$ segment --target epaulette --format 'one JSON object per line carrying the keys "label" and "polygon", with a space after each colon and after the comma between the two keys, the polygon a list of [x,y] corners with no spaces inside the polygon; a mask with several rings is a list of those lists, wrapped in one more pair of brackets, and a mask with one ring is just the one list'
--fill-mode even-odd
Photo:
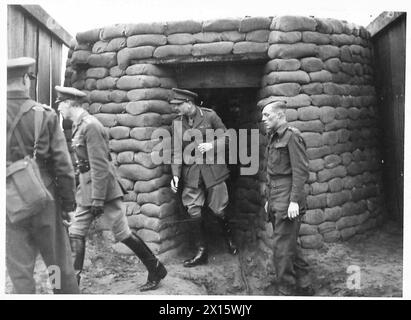
{"label": "epaulette", "polygon": [[300,142],[304,144],[305,147],[306,145],[304,138],[303,138],[300,130],[292,126],[290,126],[286,129],[288,129],[295,134]]}
{"label": "epaulette", "polygon": [[200,107],[201,110],[209,112],[214,112],[214,110],[209,108],[204,107]]}
{"label": "epaulette", "polygon": [[291,126],[288,126],[287,129],[288,129],[294,133],[300,135],[301,135],[301,134],[300,130],[295,127]]}
{"label": "epaulette", "polygon": [[84,123],[89,124],[93,122],[95,121],[93,120],[97,120],[96,118],[90,115],[91,116],[85,116],[82,120]]}

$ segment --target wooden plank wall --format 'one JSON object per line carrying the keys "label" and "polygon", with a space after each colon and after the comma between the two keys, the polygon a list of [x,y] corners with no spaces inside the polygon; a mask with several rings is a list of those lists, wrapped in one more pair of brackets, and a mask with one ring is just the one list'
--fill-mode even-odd
{"label": "wooden plank wall", "polygon": [[379,104],[381,119],[380,125],[383,132],[382,149],[383,158],[384,162],[383,169],[384,188],[388,213],[391,218],[403,222],[403,193],[404,183],[403,179],[404,167],[404,120],[405,98],[405,64],[406,42],[406,15],[404,14],[399,18],[384,29],[375,35],[372,39],[374,47],[374,65],[377,93],[379,100]]}
{"label": "wooden plank wall", "polygon": [[14,5],[8,5],[8,19],[7,23],[8,29],[8,58],[13,58],[21,56],[28,56],[33,57],[37,61],[34,72],[36,72],[38,77],[37,81],[33,81],[30,93],[32,99],[48,105],[52,105],[55,97],[54,86],[61,84],[61,64],[62,42],[56,37],[46,28],[39,23],[18,6]]}

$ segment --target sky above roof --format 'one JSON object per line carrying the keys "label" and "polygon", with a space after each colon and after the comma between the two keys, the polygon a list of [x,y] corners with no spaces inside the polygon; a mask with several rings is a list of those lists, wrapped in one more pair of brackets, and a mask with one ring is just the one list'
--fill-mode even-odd
{"label": "sky above roof", "polygon": [[172,21],[190,19],[201,21],[205,20],[221,18],[252,16],[300,15],[327,18],[334,18],[358,24],[366,27],[371,22],[383,11],[400,11],[404,9],[398,0],[385,1],[368,1],[348,0],[338,1],[300,0],[296,1],[254,0],[204,0],[200,1],[178,0],[114,0],[64,0],[60,1],[38,0],[30,1],[21,1],[17,3],[39,4],[65,29],[73,36],[78,32],[106,26],[118,23],[130,23],[164,21]]}

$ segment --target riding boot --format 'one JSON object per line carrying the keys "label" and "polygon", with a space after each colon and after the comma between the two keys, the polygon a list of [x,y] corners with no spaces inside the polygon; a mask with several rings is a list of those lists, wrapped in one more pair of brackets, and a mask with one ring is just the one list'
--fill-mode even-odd
{"label": "riding boot", "polygon": [[194,257],[190,259],[184,261],[183,266],[186,267],[193,267],[198,265],[207,264],[208,260],[208,252],[206,244],[204,226],[202,218],[197,219],[192,219],[191,224],[195,244],[196,245],[197,251]]}
{"label": "riding boot", "polygon": [[81,275],[83,268],[85,253],[85,237],[72,235],[69,237],[72,254],[74,268],[77,281],[78,285],[80,285]]}
{"label": "riding boot", "polygon": [[152,290],[156,289],[162,279],[167,275],[167,271],[163,264],[158,260],[149,248],[141,238],[134,233],[132,233],[131,236],[124,240],[122,242],[132,250],[142,262],[148,270],[148,275],[147,282],[139,288],[141,291],[145,291]]}
{"label": "riding boot", "polygon": [[223,235],[227,245],[229,253],[233,255],[235,255],[238,253],[238,249],[235,243],[232,230],[230,226],[229,221],[224,211],[223,213],[218,219],[221,227],[223,231]]}

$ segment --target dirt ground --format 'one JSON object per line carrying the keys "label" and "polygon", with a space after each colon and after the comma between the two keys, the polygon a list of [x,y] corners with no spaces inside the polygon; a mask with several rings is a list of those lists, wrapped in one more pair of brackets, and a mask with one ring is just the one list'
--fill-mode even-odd
{"label": "dirt ground", "polygon": [[[236,256],[228,255],[220,237],[215,237],[211,244],[208,265],[191,268],[182,268],[182,261],[190,256],[192,252],[185,252],[180,256],[167,261],[168,276],[163,280],[157,290],[140,293],[137,288],[146,281],[147,273],[144,267],[136,257],[123,255],[114,252],[109,241],[101,233],[92,231],[89,236],[81,289],[82,294],[177,295],[219,295],[242,296],[246,295],[271,296],[274,291],[274,273],[271,269],[262,267],[266,258],[251,248],[241,250],[241,254]],[[345,242],[326,244],[319,250],[305,250],[307,258],[311,265],[313,280],[316,296],[339,297],[347,296],[354,297],[402,297],[403,242],[401,229],[393,223],[388,223],[384,227],[371,231],[364,235],[356,236]],[[37,293],[50,293],[44,265],[39,258],[36,269]],[[11,293],[13,288],[7,277],[6,292]]]}

